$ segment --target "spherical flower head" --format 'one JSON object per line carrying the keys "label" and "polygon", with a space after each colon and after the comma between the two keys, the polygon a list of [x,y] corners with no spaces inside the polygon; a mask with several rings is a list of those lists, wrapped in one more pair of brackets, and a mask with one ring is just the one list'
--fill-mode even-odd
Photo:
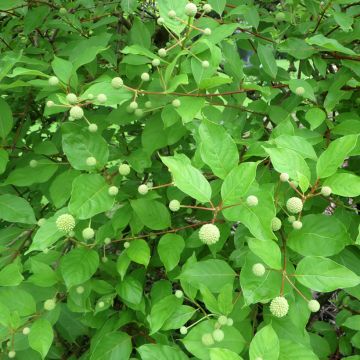
{"label": "spherical flower head", "polygon": [[199,237],[201,241],[205,244],[210,245],[214,244],[218,242],[220,237],[220,232],[217,226],[213,224],[203,224],[199,231]]}
{"label": "spherical flower head", "polygon": [[160,48],[158,51],[158,55],[163,58],[167,56],[167,50],[163,48]]}
{"label": "spherical flower head", "polygon": [[292,221],[292,225],[295,230],[297,230],[301,229],[303,225],[301,221],[297,220],[296,219],[293,223]]}
{"label": "spherical flower head", "polygon": [[16,352],[13,350],[12,350],[8,352],[8,358],[15,358],[16,356]]}
{"label": "spherical flower head", "polygon": [[46,219],[45,218],[41,218],[37,221],[37,225],[40,227],[44,225],[46,221]]}
{"label": "spherical flower head", "polygon": [[53,311],[51,310],[55,309],[56,305],[56,301],[53,299],[49,299],[45,301],[43,306],[46,311]]}
{"label": "spherical flower head", "polygon": [[123,86],[123,82],[122,78],[118,77],[116,77],[112,79],[111,84],[113,88],[118,89],[122,87]]}
{"label": "spherical flower head", "polygon": [[180,202],[178,200],[174,199],[175,200],[171,200],[169,204],[169,209],[174,212],[177,212],[180,208]]}
{"label": "spherical flower head", "polygon": [[59,230],[67,233],[71,231],[75,228],[75,219],[72,215],[68,214],[63,214],[59,216],[56,221],[56,225]]}
{"label": "spherical flower head", "polygon": [[299,88],[298,86],[295,90],[296,95],[300,96],[304,95],[305,91],[304,87],[299,86]]}
{"label": "spherical flower head", "polygon": [[164,25],[165,21],[166,20],[162,17],[159,17],[157,20],[157,24],[160,26]]}
{"label": "spherical flower head", "polygon": [[132,110],[136,110],[138,107],[138,103],[136,101],[132,101],[129,105],[129,106]]}
{"label": "spherical flower head", "polygon": [[288,217],[288,222],[292,224],[296,219],[295,216],[292,215]]}
{"label": "spherical flower head", "polygon": [[118,170],[120,175],[125,176],[129,175],[130,174],[130,170],[131,170],[129,165],[127,164],[120,164]]}
{"label": "spherical flower head", "polygon": [[149,189],[147,185],[145,184],[141,184],[138,188],[138,190],[139,194],[144,195],[148,193]]}
{"label": "spherical flower head", "polygon": [[104,301],[99,301],[97,305],[99,309],[100,308],[104,308],[105,304]]}
{"label": "spherical flower head", "polygon": [[80,119],[84,116],[84,112],[82,108],[80,106],[74,105],[70,110],[70,116],[74,119]]}
{"label": "spherical flower head", "polygon": [[266,270],[264,265],[260,263],[257,263],[252,266],[252,271],[255,276],[260,277],[264,276]]}
{"label": "spherical flower head", "polygon": [[90,227],[86,227],[88,228],[83,229],[82,234],[82,238],[83,236],[84,240],[88,240],[92,239],[95,235],[95,231]]}
{"label": "spherical flower head", "polygon": [[270,312],[276,317],[281,318],[287,315],[289,309],[289,305],[285,297],[281,296],[278,296],[273,299],[270,304]]}
{"label": "spherical flower head", "polygon": [[92,124],[89,124],[88,128],[89,132],[94,133],[98,131],[98,126],[94,123],[90,123]]}
{"label": "spherical flower head", "polygon": [[52,86],[57,86],[59,83],[59,79],[55,76],[51,76],[48,80],[49,85]]}
{"label": "spherical flower head", "polygon": [[92,157],[88,157],[86,160],[86,164],[87,166],[91,166],[91,167],[96,165],[97,161],[96,158],[91,156]]}
{"label": "spherical flower head", "polygon": [[206,13],[210,13],[212,10],[212,6],[209,4],[204,4],[203,7],[203,11]]}
{"label": "spherical flower head", "polygon": [[253,207],[258,205],[258,198],[256,197],[257,196],[251,195],[247,197],[246,202],[248,206]]}
{"label": "spherical flower head", "polygon": [[212,32],[210,28],[205,28],[203,31],[204,35],[209,36],[210,36]]}
{"label": "spherical flower head", "polygon": [[210,346],[214,344],[214,339],[211,333],[205,333],[204,335],[203,333],[201,340],[203,344],[203,345],[207,346]]}
{"label": "spherical flower head", "polygon": [[36,168],[38,164],[37,160],[34,159],[29,162],[29,166],[32,168]]}
{"label": "spherical flower head", "polygon": [[62,6],[59,10],[60,15],[64,15],[67,14],[67,9],[63,7]]}
{"label": "spherical flower head", "polygon": [[174,99],[172,102],[172,107],[173,105],[176,109],[177,108],[181,106],[181,101],[178,99]]}
{"label": "spherical flower head", "polygon": [[232,318],[228,318],[227,323],[226,325],[229,326],[233,326],[234,321],[233,320]]}
{"label": "spherical flower head", "polygon": [[185,7],[185,14],[190,17],[194,17],[196,15],[197,11],[197,6],[193,3],[188,3]]}
{"label": "spherical flower head", "polygon": [[205,60],[201,62],[201,64],[202,68],[206,69],[209,68],[210,64],[209,61]]}
{"label": "spherical flower head", "polygon": [[212,334],[213,339],[217,342],[221,342],[224,338],[224,334],[223,330],[219,329],[215,329]]}
{"label": "spherical flower head", "polygon": [[125,242],[124,244],[124,248],[127,249],[130,247],[130,242]]}
{"label": "spherical flower head", "polygon": [[320,310],[320,303],[316,300],[313,299],[308,302],[308,309],[312,312],[316,312]]}
{"label": "spherical flower head", "polygon": [[85,289],[83,286],[78,286],[76,289],[76,293],[80,295],[84,293]]}
{"label": "spherical flower head", "polygon": [[141,74],[141,80],[145,82],[149,81],[150,79],[150,75],[147,73],[145,72]]}
{"label": "spherical flower head", "polygon": [[183,325],[180,329],[180,333],[183,335],[186,335],[188,331],[186,327],[184,326]]}
{"label": "spherical flower head", "polygon": [[94,99],[94,95],[90,93],[87,95],[87,97],[89,100],[93,100]]}
{"label": "spherical flower head", "polygon": [[48,100],[46,103],[46,106],[50,108],[54,106],[55,105],[53,101],[52,100]]}
{"label": "spherical flower head", "polygon": [[30,329],[29,327],[24,327],[22,331],[23,335],[25,335],[25,336],[29,334],[31,330]]}
{"label": "spherical flower head", "polygon": [[152,106],[152,102],[150,101],[146,101],[145,104],[145,108],[150,109]]}
{"label": "spherical flower head", "polygon": [[321,189],[321,194],[326,197],[330,196],[332,192],[332,189],[328,186],[323,186]]}
{"label": "spherical flower head", "polygon": [[276,15],[276,20],[279,21],[283,21],[285,18],[285,14],[282,12],[278,12]]}
{"label": "spherical flower head", "polygon": [[172,19],[176,17],[176,13],[175,10],[170,10],[168,13],[169,18],[173,18]]}
{"label": "spherical flower head", "polygon": [[276,217],[274,217],[271,222],[272,229],[273,231],[277,231],[281,229],[282,223],[280,219]]}
{"label": "spherical flower head", "polygon": [[105,245],[109,245],[111,243],[111,239],[107,237],[107,238],[104,239],[104,243]]}
{"label": "spherical flower head", "polygon": [[78,98],[77,98],[76,94],[72,93],[70,93],[66,95],[66,99],[70,104],[74,104],[78,102]]}
{"label": "spherical flower head", "polygon": [[160,65],[161,62],[160,59],[156,58],[152,60],[152,66],[156,67]]}
{"label": "spherical flower head", "polygon": [[103,256],[101,259],[101,260],[103,263],[107,263],[109,259],[107,258],[109,257]]}
{"label": "spherical flower head", "polygon": [[101,93],[102,94],[98,94],[97,97],[97,101],[101,104],[102,104],[106,103],[107,99],[107,96],[105,94]]}
{"label": "spherical flower head", "polygon": [[220,317],[219,315],[218,322],[221,326],[222,326],[226,325],[228,320],[228,318],[226,316],[222,315]]}
{"label": "spherical flower head", "polygon": [[182,298],[184,294],[183,295],[183,291],[179,290],[176,290],[175,293],[175,297],[179,299],[181,299]]}
{"label": "spherical flower head", "polygon": [[110,196],[115,196],[117,195],[119,191],[118,187],[114,186],[111,186],[110,188],[109,186],[108,193]]}
{"label": "spherical flower head", "polygon": [[281,173],[280,176],[280,181],[282,182],[286,182],[288,181],[290,177],[289,178],[289,174],[285,173]]}
{"label": "spherical flower head", "polygon": [[297,197],[292,197],[288,199],[286,203],[286,206],[289,212],[293,214],[297,214],[301,212],[303,208],[303,203],[301,199]]}
{"label": "spherical flower head", "polygon": [[136,117],[140,118],[141,117],[142,117],[144,113],[143,110],[138,108],[139,109],[136,109],[134,113]]}

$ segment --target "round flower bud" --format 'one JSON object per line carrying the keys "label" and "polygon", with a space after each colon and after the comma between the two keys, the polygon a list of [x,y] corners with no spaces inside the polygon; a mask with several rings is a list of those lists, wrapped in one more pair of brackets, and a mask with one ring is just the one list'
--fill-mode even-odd
{"label": "round flower bud", "polygon": [[89,132],[93,133],[97,132],[98,128],[98,126],[94,123],[90,123],[92,124],[89,124],[88,128]]}
{"label": "round flower bud", "polygon": [[161,17],[160,16],[157,20],[157,24],[160,26],[164,25],[165,21],[165,19]]}
{"label": "round flower bud", "polygon": [[59,79],[55,76],[51,76],[48,80],[49,85],[51,86],[55,86],[59,84]]}
{"label": "round flower bud", "polygon": [[323,186],[321,189],[321,194],[326,197],[330,196],[332,192],[332,189],[328,186]]}
{"label": "round flower bud", "polygon": [[101,93],[102,94],[98,94],[97,97],[97,101],[102,104],[106,103],[107,99],[107,96],[105,94]]}
{"label": "round flower bud", "polygon": [[88,157],[86,160],[86,165],[89,166],[95,166],[97,162],[96,158],[94,157]]}
{"label": "round flower bud", "polygon": [[212,32],[210,28],[205,28],[203,31],[204,35],[209,36],[210,36]]}
{"label": "round flower bud", "polygon": [[78,286],[76,289],[76,293],[80,295],[84,293],[85,289],[83,286]]}
{"label": "round flower bud", "polygon": [[90,227],[86,227],[88,228],[83,229],[82,234],[82,238],[83,236],[84,240],[89,240],[93,238],[95,234],[95,231]]}
{"label": "round flower bud", "polygon": [[278,12],[276,15],[276,20],[279,21],[283,21],[285,18],[285,14],[282,12]]}
{"label": "round flower bud", "polygon": [[175,292],[175,296],[176,298],[181,299],[183,296],[184,295],[182,291],[180,290],[176,290]]}
{"label": "round flower bud", "polygon": [[130,247],[130,242],[125,242],[124,244],[124,248],[127,249]]}
{"label": "round flower bud", "polygon": [[289,174],[285,173],[281,173],[280,176],[280,181],[285,182],[287,182],[289,179]]}
{"label": "round flower bud", "polygon": [[139,109],[136,109],[134,113],[135,115],[135,116],[139,117],[139,118],[143,116],[143,110],[138,108]]}
{"label": "round flower bud", "polygon": [[149,109],[153,106],[152,105],[151,101],[146,101],[145,104],[145,108]]}
{"label": "round flower bud", "polygon": [[150,75],[147,73],[145,72],[141,74],[141,80],[145,82],[149,81],[150,79]]}
{"label": "round flower bud", "polygon": [[212,334],[213,338],[216,342],[221,342],[224,338],[224,332],[220,329],[215,329]]}
{"label": "round flower bud", "polygon": [[111,80],[111,84],[113,88],[118,89],[122,87],[123,86],[123,82],[122,78],[118,77],[116,77]]}
{"label": "round flower bud", "polygon": [[110,188],[109,186],[108,193],[110,196],[115,196],[117,195],[119,191],[118,187],[114,186],[111,186]]}
{"label": "round flower bud", "polygon": [[296,95],[300,96],[304,95],[305,91],[304,87],[299,86],[299,88],[298,86],[295,90]]}
{"label": "round flower bud", "polygon": [[287,208],[290,213],[296,214],[301,212],[303,208],[303,203],[301,199],[296,197],[292,197],[287,200],[286,205]]}
{"label": "round flower bud", "polygon": [[78,99],[76,95],[72,93],[70,93],[66,95],[66,99],[70,104],[74,104],[77,103]]}
{"label": "round flower bud", "polygon": [[49,107],[49,108],[54,106],[55,105],[53,101],[49,100],[46,102],[46,106]]}
{"label": "round flower bud", "polygon": [[188,331],[186,327],[184,326],[183,325],[180,329],[180,333],[183,335],[186,335]]}
{"label": "round flower bud", "polygon": [[161,62],[160,59],[156,58],[152,60],[152,66],[156,67],[160,65]]}
{"label": "round flower bud", "polygon": [[107,263],[109,259],[107,258],[109,257],[103,256],[101,259],[101,260],[103,263]]}
{"label": "round flower bud", "polygon": [[277,231],[281,229],[282,223],[280,219],[276,217],[275,216],[272,220],[271,224],[272,228],[273,231]]}
{"label": "round flower bud", "polygon": [[138,103],[136,101],[132,101],[129,105],[129,106],[132,110],[136,110],[138,107]]}
{"label": "round flower bud", "polygon": [[303,225],[301,221],[297,220],[296,219],[293,223],[292,221],[292,225],[295,230],[297,230],[301,229]]}
{"label": "round flower bud", "polygon": [[48,248],[44,248],[46,249],[42,249],[44,250],[42,251],[44,254],[48,254],[49,253],[49,249]]}
{"label": "round flower bud", "polygon": [[37,160],[34,159],[29,162],[29,166],[32,168],[36,168],[38,164]]}
{"label": "round flower bud", "polygon": [[56,305],[56,301],[53,299],[49,299],[45,301],[43,306],[46,311],[53,311],[51,310],[55,309]]}
{"label": "round flower bud", "polygon": [[8,352],[8,357],[11,358],[15,358],[16,356],[16,352],[13,350],[12,350]]}
{"label": "round flower bud", "polygon": [[29,327],[24,327],[22,331],[23,335],[28,335],[30,332],[31,331]]}
{"label": "round flower bud", "polygon": [[175,200],[171,200],[169,204],[169,209],[174,212],[178,211],[180,208],[180,202],[178,200],[174,199]]}
{"label": "round flower bud", "polygon": [[201,62],[202,68],[206,69],[209,68],[210,65],[209,61],[205,60]]}
{"label": "round flower bud", "polygon": [[296,219],[294,215],[293,217],[292,215],[288,217],[288,221],[289,223],[293,223]]}
{"label": "round flower bud", "polygon": [[190,17],[194,17],[196,15],[197,11],[197,6],[193,3],[188,3],[185,7],[185,14]]}
{"label": "round flower bud", "polygon": [[94,99],[94,95],[90,93],[90,94],[87,95],[87,97],[89,100],[93,100]]}
{"label": "round flower bud", "polygon": [[210,13],[212,10],[212,6],[209,4],[204,4],[203,7],[203,11],[206,13]]}
{"label": "round flower bud", "polygon": [[280,318],[284,317],[288,313],[289,307],[288,303],[285,297],[281,296],[278,296],[273,299],[270,304],[270,312],[276,317]]}
{"label": "round flower bud", "polygon": [[41,218],[37,221],[37,225],[40,227],[45,224],[46,220],[45,218]]}
{"label": "round flower bud", "polygon": [[207,333],[202,336],[201,340],[203,344],[203,345],[208,346],[210,346],[214,344],[214,339],[212,335],[213,334]]}
{"label": "round flower bud", "polygon": [[139,194],[144,195],[148,193],[149,189],[147,185],[145,184],[141,184],[138,188],[138,190]]}
{"label": "round flower bud", "polygon": [[233,320],[232,318],[228,318],[227,320],[227,324],[225,325],[229,326],[233,326],[234,321]]}
{"label": "round flower bud", "polygon": [[258,198],[256,196],[252,195],[251,195],[247,197],[246,201],[247,205],[251,207],[259,205],[258,204]]}
{"label": "round flower bud", "polygon": [[257,263],[252,266],[252,271],[254,275],[258,277],[261,277],[265,274],[266,270],[263,264],[259,263]]}
{"label": "round flower bud", "polygon": [[313,299],[308,302],[308,309],[312,312],[316,312],[320,310],[320,303],[316,300]]}
{"label": "round flower bud", "polygon": [[109,245],[111,243],[111,239],[107,237],[107,238],[104,239],[104,243],[105,245]]}
{"label": "round flower bud", "polygon": [[222,315],[220,317],[219,315],[218,322],[221,326],[222,324],[222,326],[227,324],[227,322],[228,318],[226,316]]}
{"label": "round flower bud", "polygon": [[174,10],[170,10],[168,13],[169,18],[173,18],[172,19],[176,17],[176,12]]}
{"label": "round flower bud", "polygon": [[63,214],[59,216],[56,221],[56,225],[59,230],[67,233],[71,231],[75,228],[75,220],[73,216],[69,214]]}
{"label": "round flower bud", "polygon": [[97,305],[98,307],[99,308],[104,308],[105,304],[104,301],[100,301],[100,303],[99,301]]}
{"label": "round flower bud", "polygon": [[130,166],[127,164],[120,164],[118,170],[120,175],[125,176],[129,175],[130,171]]}
{"label": "round flower bud", "polygon": [[67,14],[67,9],[63,7],[62,6],[59,10],[60,15],[64,15]]}
{"label": "round flower bud", "polygon": [[76,105],[77,106],[73,106],[70,110],[70,116],[74,119],[80,119],[84,116],[84,112],[82,108],[81,107]]}
{"label": "round flower bud", "polygon": [[165,58],[167,54],[167,50],[163,48],[160,48],[158,51],[158,55],[163,58],[164,56]]}
{"label": "round flower bud", "polygon": [[210,245],[214,244],[219,241],[220,236],[220,232],[217,226],[213,224],[205,224],[203,225],[202,225],[199,231],[199,237],[201,241],[205,244]]}
{"label": "round flower bud", "polygon": [[179,99],[175,99],[172,101],[172,105],[176,108],[180,107],[181,105],[181,101]]}

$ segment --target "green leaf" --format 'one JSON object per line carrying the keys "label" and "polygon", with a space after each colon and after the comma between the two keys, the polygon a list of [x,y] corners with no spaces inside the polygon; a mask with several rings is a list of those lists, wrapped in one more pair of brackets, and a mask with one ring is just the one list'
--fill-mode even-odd
{"label": "green leaf", "polygon": [[279,338],[274,330],[270,325],[261,328],[261,330],[256,333],[250,344],[249,354],[250,356],[250,360],[256,360],[260,358],[265,358],[268,360],[277,360],[279,357],[280,349]]}
{"label": "green leaf", "polygon": [[110,333],[106,333],[99,337],[95,338],[96,340],[91,343],[90,352],[90,356],[89,360],[115,360],[119,359],[124,360],[129,360],[132,350],[131,337],[127,334],[123,332],[112,332]]}
{"label": "green leaf", "polygon": [[328,51],[326,50],[334,51],[350,55],[356,55],[356,53],[352,50],[340,44],[337,40],[325,37],[323,34],[319,34],[305,40],[308,44],[313,45],[319,46],[320,47],[322,51]]}
{"label": "green leaf", "polygon": [[297,359],[306,360],[319,360],[319,359],[310,348],[300,343],[297,343],[289,340],[281,339],[280,342],[280,355],[278,359],[281,360],[299,360]]}
{"label": "green leaf", "polygon": [[32,295],[26,291],[21,289],[18,287],[2,287],[0,290],[0,303],[5,304],[11,312],[17,312],[21,316],[28,316],[33,315],[36,311],[36,304],[34,299]]}
{"label": "green leaf", "polygon": [[235,273],[228,263],[222,260],[210,259],[190,264],[181,272],[179,277],[180,279],[189,283],[198,289],[202,286],[206,286],[209,290],[217,294],[225,284],[233,284]]}
{"label": "green leaf", "polygon": [[358,137],[358,135],[349,135],[337,139],[330,143],[328,147],[320,156],[318,160],[316,168],[318,178],[325,178],[330,176],[334,174],[337,170],[343,163],[345,159],[356,145]]}
{"label": "green leaf", "polygon": [[325,292],[333,291],[340,288],[350,288],[360,284],[360,277],[345,267],[329,259],[322,257],[310,257],[310,256],[301,260],[298,265],[295,274],[298,281],[305,286],[313,290]]}
{"label": "green leaf", "polygon": [[306,112],[305,117],[306,121],[310,124],[310,128],[311,130],[315,130],[317,128],[324,122],[326,118],[326,114],[322,109],[318,108],[311,108]]}
{"label": "green leaf", "polygon": [[7,151],[3,149],[0,149],[0,174],[3,174],[5,171],[9,160],[9,156]]}
{"label": "green leaf", "polygon": [[201,110],[205,103],[205,100],[202,98],[186,97],[182,97],[180,101],[181,101],[181,105],[175,109],[178,114],[179,114],[181,118],[183,123],[185,124],[189,122],[192,122],[200,110]]}
{"label": "green leaf", "polygon": [[161,157],[162,162],[168,167],[171,172],[176,187],[178,187],[182,191],[200,202],[205,203],[210,201],[212,191],[210,185],[206,179],[200,171],[192,166],[189,159],[184,155],[178,155],[171,157]]}
{"label": "green leaf", "polygon": [[157,344],[146,344],[137,348],[142,360],[187,360],[189,359],[182,351],[177,348],[165,345]]}
{"label": "green leaf", "polygon": [[345,197],[355,197],[360,195],[360,177],[354,174],[348,173],[336,173],[325,180],[324,185],[329,186],[332,190],[332,194],[339,195]]}
{"label": "green leaf", "polygon": [[284,52],[289,54],[293,57],[297,59],[305,59],[310,57],[311,56],[317,52],[303,40],[295,37],[291,37],[289,38],[288,38],[279,45],[278,50],[280,52]]}
{"label": "green leaf", "polygon": [[149,228],[153,230],[159,230],[167,228],[171,225],[170,213],[166,206],[160,202],[154,200],[141,198],[143,199],[139,199],[130,201],[131,206],[143,224]]}
{"label": "green leaf", "polygon": [[121,3],[121,7],[124,12],[131,13],[136,10],[137,6],[138,5],[137,0],[122,0]]}
{"label": "green leaf", "polygon": [[158,0],[157,3],[158,9],[161,17],[165,19],[165,23],[168,28],[177,34],[180,34],[184,29],[186,25],[176,19],[173,19],[168,16],[169,10],[175,10],[177,18],[181,19],[185,22],[187,18],[185,14],[185,7],[187,3],[187,0]]}
{"label": "green leaf", "polygon": [[183,238],[177,234],[173,234],[169,233],[162,236],[159,241],[157,248],[158,253],[161,260],[165,267],[167,272],[172,270],[179,264],[181,254],[185,247],[185,243]]}
{"label": "green leaf", "polygon": [[233,308],[233,285],[229,283],[222,287],[220,292],[218,296],[218,307],[221,314],[228,315],[232,312]]}
{"label": "green leaf", "polygon": [[78,248],[71,251],[64,256],[62,258],[60,262],[60,270],[65,282],[67,288],[71,288],[72,286],[79,285],[85,282],[91,278],[95,273],[99,265],[99,256],[96,251],[83,248]]}
{"label": "green leaf", "polygon": [[77,83],[77,79],[76,74],[73,69],[73,66],[71,62],[60,58],[54,55],[54,59],[51,63],[52,68],[54,72],[54,73],[59,79],[61,81],[68,86],[72,83],[76,84]]}
{"label": "green leaf", "polygon": [[6,194],[0,196],[0,218],[8,222],[14,222],[28,224],[32,224],[36,223],[35,215],[33,210],[28,202],[24,199],[14,195]]}
{"label": "green leaf", "polygon": [[149,246],[145,240],[141,239],[136,239],[138,240],[131,241],[130,246],[126,251],[126,255],[128,256],[130,260],[142,265],[147,266],[150,260],[150,250]]}
{"label": "green leaf", "polygon": [[266,241],[252,238],[248,238],[248,245],[251,251],[257,256],[263,260],[265,264],[274,269],[278,270],[282,269],[281,256],[281,251],[279,245],[275,242],[271,240]]}
{"label": "green leaf", "polygon": [[45,358],[51,346],[54,337],[52,327],[50,322],[47,319],[41,318],[32,323],[31,330],[28,336],[29,345],[32,349],[36,351],[40,354],[42,359],[46,359]]}
{"label": "green leaf", "polygon": [[11,130],[13,125],[13,117],[12,112],[10,107],[4,99],[0,97],[0,138],[5,139]]}
{"label": "green leaf", "polygon": [[257,48],[257,54],[265,72],[272,78],[276,78],[277,72],[278,71],[276,62],[275,58],[273,54],[273,50],[272,46],[259,44]]}
{"label": "green leaf", "polygon": [[87,219],[92,217],[97,214],[104,212],[111,209],[114,203],[114,197],[110,196],[108,193],[109,186],[101,175],[97,174],[82,174],[73,180],[71,198],[69,204],[69,211],[76,217],[80,219]]}
{"label": "green leaf", "polygon": [[354,315],[352,316],[347,318],[343,324],[341,325],[354,330],[360,331],[360,315]]}
{"label": "green leaf", "polygon": [[220,15],[222,14],[225,8],[226,4],[226,0],[208,0],[208,2],[212,7],[214,11],[215,11]]}
{"label": "green leaf", "polygon": [[317,160],[317,156],[314,150],[312,145],[304,138],[300,136],[299,136],[280,135],[274,139],[274,141],[278,148],[282,148],[292,150],[296,152],[300,155],[305,159],[308,158],[313,160]]}
{"label": "green leaf", "polygon": [[120,282],[116,288],[117,292],[119,295],[123,300],[132,304],[140,304],[142,300],[143,294],[143,288],[141,283],[136,279],[130,276],[127,276],[124,280]]}
{"label": "green leaf", "polygon": [[21,273],[21,269],[19,265],[19,262],[15,262],[13,263],[8,265],[1,269],[0,274],[0,286],[16,286],[20,284],[24,279],[24,278]]}
{"label": "green leaf", "polygon": [[210,351],[210,360],[242,360],[242,357],[238,355],[234,352],[230,350],[226,349],[218,348],[211,348]]}
{"label": "green leaf", "polygon": [[290,79],[289,86],[290,90],[295,94],[296,94],[296,90],[299,86],[300,87],[304,88],[304,94],[299,96],[302,96],[315,102],[316,102],[316,99],[313,88],[308,81],[301,79],[292,79],[291,81]]}
{"label": "green leaf", "polygon": [[163,331],[164,330],[178,329],[190,320],[196,312],[196,309],[186,305],[181,305],[176,308],[175,312],[171,315],[171,317],[167,319],[162,327]]}
{"label": "green leaf", "polygon": [[200,151],[202,159],[211,168],[215,175],[216,175],[222,179],[224,179],[233,168],[237,166],[239,159],[239,155],[237,147],[231,136],[227,133],[223,127],[210,121],[203,120],[199,128],[199,133],[201,141],[200,146]]}

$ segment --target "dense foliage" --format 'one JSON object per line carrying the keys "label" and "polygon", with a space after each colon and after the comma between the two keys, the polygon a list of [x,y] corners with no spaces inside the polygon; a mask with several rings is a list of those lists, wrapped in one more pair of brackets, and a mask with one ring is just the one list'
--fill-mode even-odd
{"label": "dense foliage", "polygon": [[75,0],[70,1],[0,0],[0,250],[0,315],[1,359],[164,360],[267,360],[360,359],[360,242],[357,204],[360,196],[359,158],[360,152],[360,68],[359,63],[360,3],[353,0],[292,0],[274,1],[200,0],[116,1]]}

